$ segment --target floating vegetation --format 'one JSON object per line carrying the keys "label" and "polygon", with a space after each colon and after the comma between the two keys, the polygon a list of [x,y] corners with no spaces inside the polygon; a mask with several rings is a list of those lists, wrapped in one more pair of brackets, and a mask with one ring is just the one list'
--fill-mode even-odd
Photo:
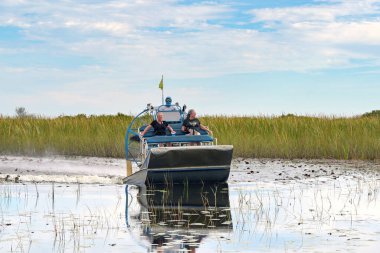
{"label": "floating vegetation", "polygon": [[143,188],[130,187],[126,189],[124,185],[102,185],[47,183],[24,184],[6,183],[0,184],[0,252],[106,252],[112,251],[135,252],[186,252],[199,249],[209,252],[295,251],[314,252],[316,248],[321,251],[354,251],[363,252],[380,247],[379,234],[380,216],[379,209],[380,175],[378,171],[359,170],[337,178],[329,177],[311,178],[303,181],[295,180],[279,183],[274,181],[215,185],[201,185],[197,187],[178,185],[164,186],[165,192],[158,186]]}

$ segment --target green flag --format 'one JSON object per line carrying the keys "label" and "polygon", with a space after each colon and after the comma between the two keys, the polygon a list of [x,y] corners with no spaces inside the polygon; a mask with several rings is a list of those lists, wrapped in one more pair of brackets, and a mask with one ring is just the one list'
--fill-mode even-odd
{"label": "green flag", "polygon": [[162,91],[163,89],[163,75],[162,78],[159,84],[159,87]]}

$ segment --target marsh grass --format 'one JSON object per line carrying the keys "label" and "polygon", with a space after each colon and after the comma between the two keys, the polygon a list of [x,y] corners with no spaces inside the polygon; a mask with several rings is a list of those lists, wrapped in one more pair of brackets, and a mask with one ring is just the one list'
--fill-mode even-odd
{"label": "marsh grass", "polygon": [[87,117],[83,115],[73,117],[44,118],[40,117],[4,118],[0,118],[0,153],[7,154],[36,155],[56,154],[107,157],[124,157],[124,137],[126,129],[133,117],[123,115],[115,116],[99,116]]}
{"label": "marsh grass", "polygon": [[[336,117],[300,117],[291,115],[278,117],[253,117],[207,116],[201,118],[202,123],[210,127],[218,139],[218,144],[234,144],[234,157],[278,158],[295,159],[295,158],[360,159],[365,160],[380,159],[380,117],[354,117],[350,118]],[[124,157],[124,136],[127,127],[132,120],[131,116],[119,114],[115,116],[91,116],[81,115],[70,117],[47,118],[39,117],[0,117],[0,154],[41,155],[51,154],[108,157]]]}
{"label": "marsh grass", "polygon": [[213,130],[214,134],[218,139],[218,144],[226,144],[230,143],[234,145],[235,156],[247,157],[270,158],[284,158],[289,159],[302,158],[364,159],[380,159],[380,117],[360,117],[346,118],[324,117],[298,117],[294,116],[272,117],[234,117],[216,116],[202,118],[203,123],[209,126]]}

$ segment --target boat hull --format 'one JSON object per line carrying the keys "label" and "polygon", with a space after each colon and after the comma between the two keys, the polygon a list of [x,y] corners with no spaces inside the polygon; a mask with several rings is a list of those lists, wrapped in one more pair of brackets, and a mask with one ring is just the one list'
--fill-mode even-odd
{"label": "boat hull", "polygon": [[226,182],[229,176],[230,170],[230,166],[226,167],[218,166],[213,168],[207,167],[185,168],[168,168],[156,169],[147,171],[147,178],[146,180],[148,184],[161,184],[180,183],[195,183]]}
{"label": "boat hull", "polygon": [[149,153],[140,171],[125,179],[125,181],[128,185],[128,181],[132,184],[136,184],[136,181],[141,182],[145,176],[145,183],[150,184],[192,183],[221,182],[226,182],[229,177],[233,150],[233,146],[229,145],[221,145],[219,146],[201,146],[179,147],[166,147],[152,148]]}

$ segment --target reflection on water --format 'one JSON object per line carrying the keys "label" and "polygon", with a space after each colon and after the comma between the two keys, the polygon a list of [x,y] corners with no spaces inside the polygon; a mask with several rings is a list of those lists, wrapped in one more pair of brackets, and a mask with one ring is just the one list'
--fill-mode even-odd
{"label": "reflection on water", "polygon": [[190,185],[160,186],[140,188],[117,185],[56,184],[18,184],[0,183],[0,252],[157,252],[260,252],[265,251],[278,252],[289,251],[314,252],[318,250],[322,252],[350,251],[355,252],[377,252],[380,245],[380,174],[361,171],[335,178],[329,177],[322,177],[306,180],[292,180],[280,182],[262,182],[213,185]]}
{"label": "reflection on water", "polygon": [[[186,251],[195,252],[204,238],[208,236],[209,230],[214,230],[221,232],[230,230],[232,226],[229,198],[228,184],[181,185],[160,185],[140,187],[137,199],[140,205],[140,212],[131,218],[141,221],[142,231],[142,236],[146,238],[151,245],[151,250],[156,250],[161,252],[172,251]],[[125,210],[128,212],[128,205]],[[127,186],[126,191],[129,191]]]}

